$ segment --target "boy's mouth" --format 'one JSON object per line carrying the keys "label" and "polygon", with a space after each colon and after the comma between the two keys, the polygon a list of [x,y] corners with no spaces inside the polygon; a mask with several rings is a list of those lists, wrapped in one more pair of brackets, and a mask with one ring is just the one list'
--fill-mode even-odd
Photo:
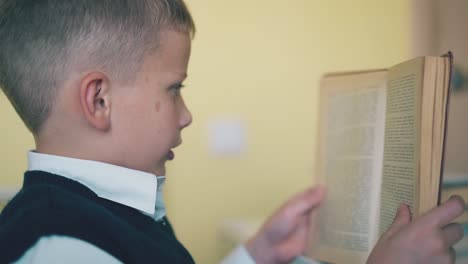
{"label": "boy's mouth", "polygon": [[170,150],[167,155],[167,160],[173,160],[175,156],[174,152],[171,150]]}

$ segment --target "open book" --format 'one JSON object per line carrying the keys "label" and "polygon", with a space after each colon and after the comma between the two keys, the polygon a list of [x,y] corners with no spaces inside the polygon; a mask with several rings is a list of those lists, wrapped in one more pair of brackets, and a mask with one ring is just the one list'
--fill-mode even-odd
{"label": "open book", "polygon": [[399,64],[388,69],[330,74],[326,75],[321,82],[318,166],[318,182],[327,185],[327,197],[314,221],[310,255],[316,259],[327,262],[341,264],[363,264],[380,236],[392,223],[398,207],[401,203],[407,203],[411,208],[414,218],[434,207],[438,204],[443,163],[444,143],[452,59],[451,53],[440,57],[421,57]]}

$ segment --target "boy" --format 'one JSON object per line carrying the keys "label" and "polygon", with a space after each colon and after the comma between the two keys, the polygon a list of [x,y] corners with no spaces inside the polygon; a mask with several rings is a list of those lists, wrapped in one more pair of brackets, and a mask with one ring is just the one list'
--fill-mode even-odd
{"label": "boy", "polygon": [[[0,262],[33,263],[193,263],[192,257],[176,238],[166,217],[161,190],[165,177],[165,163],[175,158],[172,149],[181,144],[181,131],[193,121],[180,93],[190,54],[190,40],[196,28],[182,0],[1,0],[0,12],[0,85],[35,139],[37,149],[29,154],[28,170],[25,174],[23,188],[3,211],[0,220],[0,248],[9,249],[0,254]],[[449,263],[453,262],[450,247],[463,236],[459,225],[448,224],[463,211],[463,202],[455,198],[411,224],[408,207],[401,207],[394,224],[373,251],[368,263]],[[318,206],[324,195],[323,187],[315,187],[297,195],[276,212],[255,236],[226,259],[224,263],[287,263],[305,250],[309,213]]]}

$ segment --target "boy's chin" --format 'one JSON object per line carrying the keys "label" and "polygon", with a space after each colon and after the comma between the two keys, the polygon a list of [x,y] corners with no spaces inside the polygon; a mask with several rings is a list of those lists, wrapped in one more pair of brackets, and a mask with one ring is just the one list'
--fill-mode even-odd
{"label": "boy's chin", "polygon": [[156,175],[157,176],[165,176],[166,172],[166,169],[164,165],[159,168],[155,169],[152,173]]}

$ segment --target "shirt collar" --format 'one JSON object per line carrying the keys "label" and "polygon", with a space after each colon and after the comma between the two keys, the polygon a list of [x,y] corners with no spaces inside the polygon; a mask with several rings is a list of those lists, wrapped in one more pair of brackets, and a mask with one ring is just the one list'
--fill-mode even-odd
{"label": "shirt collar", "polygon": [[165,176],[156,176],[152,174],[106,163],[45,154],[30,151],[28,154],[28,170],[33,171],[37,170],[51,173],[71,179],[84,185],[93,191],[100,197],[134,208],[144,213],[152,216],[156,221],[164,217],[166,212],[162,194],[162,189],[165,180]]}

